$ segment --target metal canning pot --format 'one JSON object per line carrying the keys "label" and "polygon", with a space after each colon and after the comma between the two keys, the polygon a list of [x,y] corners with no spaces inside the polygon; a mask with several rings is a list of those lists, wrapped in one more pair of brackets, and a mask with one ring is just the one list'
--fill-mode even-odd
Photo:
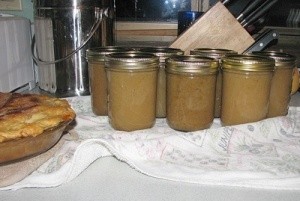
{"label": "metal canning pot", "polygon": [[38,72],[39,86],[41,89],[60,97],[87,95],[89,94],[89,80],[86,56],[86,50],[89,48],[103,46],[110,46],[114,44],[114,1],[110,0],[74,0],[62,1],[54,0],[50,1],[40,0],[34,0],[34,17],[35,39],[32,46],[36,46],[34,57],[34,59],[38,65]]}

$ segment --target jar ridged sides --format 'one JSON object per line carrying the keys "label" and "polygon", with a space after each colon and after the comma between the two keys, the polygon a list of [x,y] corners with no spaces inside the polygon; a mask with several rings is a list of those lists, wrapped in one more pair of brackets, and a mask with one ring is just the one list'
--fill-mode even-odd
{"label": "jar ridged sides", "polygon": [[107,114],[107,83],[105,69],[105,60],[104,62],[105,55],[116,52],[122,52],[131,51],[131,49],[123,47],[113,46],[106,46],[104,47],[97,47],[88,49],[86,52],[88,64],[89,76],[90,88],[91,98],[91,102],[92,110],[94,114],[102,116],[106,116]]}
{"label": "jar ridged sides", "polygon": [[219,69],[217,77],[216,87],[215,106],[214,118],[218,118],[220,117],[221,107],[221,102],[222,86],[222,82],[221,63],[221,58],[222,58],[227,55],[237,54],[237,52],[232,50],[227,49],[211,48],[197,48],[195,49],[190,51],[190,54],[193,55],[197,55],[201,56],[210,57],[218,60],[219,62]]}
{"label": "jar ridged sides", "polygon": [[140,53],[114,53],[106,56],[105,64],[108,83],[108,112],[109,122],[112,127],[117,130],[131,131],[150,128],[155,124],[156,100],[157,77],[158,69],[158,57],[152,54]]}
{"label": "jar ridged sides", "polygon": [[222,60],[222,74],[223,78],[222,89],[221,122],[224,125],[232,125],[253,122],[265,119],[267,116],[269,105],[269,99],[272,77],[273,77],[274,67],[275,63],[273,59],[258,56],[240,55],[233,55],[231,56],[225,56]]}
{"label": "jar ridged sides", "polygon": [[214,106],[215,90],[216,78],[218,70],[218,61],[212,58],[197,56],[175,56],[168,58],[166,63],[167,85],[167,115],[166,117],[168,125],[175,130],[186,131],[194,131],[208,128],[212,124],[214,117]]}
{"label": "jar ridged sides", "polygon": [[264,52],[252,52],[252,54],[257,55],[264,56],[275,59],[275,69],[271,87],[270,96],[270,101],[268,113],[267,117],[271,117],[282,116],[287,115],[288,111],[288,108],[291,97],[293,71],[296,65],[296,57],[286,53],[271,51]]}
{"label": "jar ridged sides", "polygon": [[147,53],[151,53],[159,57],[159,65],[157,89],[156,113],[156,117],[161,118],[165,118],[166,116],[166,75],[165,71],[166,59],[170,57],[171,56],[179,55],[183,55],[184,53],[182,50],[174,48],[162,47],[147,47],[139,49],[139,51]]}

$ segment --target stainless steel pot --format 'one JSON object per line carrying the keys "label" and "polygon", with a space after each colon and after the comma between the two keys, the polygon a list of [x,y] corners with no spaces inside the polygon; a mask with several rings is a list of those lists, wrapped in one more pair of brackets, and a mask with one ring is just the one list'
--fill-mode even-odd
{"label": "stainless steel pot", "polygon": [[33,57],[38,66],[38,73],[39,87],[43,90],[53,94],[58,97],[78,96],[90,94],[89,87],[88,66],[85,55],[87,48],[103,46],[110,46],[114,45],[114,0],[66,0],[62,1],[58,0],[34,0],[34,19],[35,41],[32,42],[36,44]]}

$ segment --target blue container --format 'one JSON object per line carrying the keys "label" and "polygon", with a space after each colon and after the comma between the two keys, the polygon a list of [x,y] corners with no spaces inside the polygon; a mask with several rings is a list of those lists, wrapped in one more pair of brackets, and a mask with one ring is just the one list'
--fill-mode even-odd
{"label": "blue container", "polygon": [[183,32],[189,27],[190,27],[193,22],[201,16],[204,12],[190,11],[181,11],[179,12],[178,13],[178,35],[179,35]]}

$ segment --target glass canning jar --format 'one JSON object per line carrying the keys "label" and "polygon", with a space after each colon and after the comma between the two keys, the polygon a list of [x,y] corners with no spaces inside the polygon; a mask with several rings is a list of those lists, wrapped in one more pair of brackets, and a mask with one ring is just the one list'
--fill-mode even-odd
{"label": "glass canning jar", "polygon": [[115,52],[124,52],[132,50],[124,47],[111,46],[107,46],[105,47],[99,47],[91,48],[86,51],[87,61],[88,61],[89,79],[90,84],[91,102],[92,110],[94,114],[102,116],[106,116],[107,114],[107,83],[105,69],[105,60],[104,62],[105,55]]}
{"label": "glass canning jar", "polygon": [[166,62],[167,88],[167,115],[166,117],[168,125],[175,130],[186,131],[194,131],[208,128],[212,124],[214,117],[214,104],[215,94],[216,78],[218,70],[218,61],[212,58],[188,55],[184,55],[182,56],[173,56],[168,58]]}
{"label": "glass canning jar", "polygon": [[117,130],[130,131],[149,128],[155,124],[156,96],[158,65],[158,57],[152,54],[142,53],[114,53],[106,56],[105,63],[108,85],[108,112],[109,122],[112,127]]}
{"label": "glass canning jar", "polygon": [[242,55],[233,55],[231,56],[226,56],[222,58],[222,77],[223,75],[222,89],[221,123],[224,125],[232,125],[253,122],[265,119],[267,117],[271,84],[275,64],[273,59],[258,56]]}
{"label": "glass canning jar", "polygon": [[226,49],[208,48],[197,48],[190,51],[190,55],[197,55],[201,56],[210,57],[218,60],[219,62],[219,69],[217,77],[216,86],[215,104],[214,117],[218,118],[220,117],[221,107],[221,101],[222,87],[222,83],[221,64],[221,58],[227,55],[236,54],[237,54],[237,52],[233,50]]}
{"label": "glass canning jar", "polygon": [[139,49],[139,51],[147,53],[151,53],[159,57],[159,67],[157,85],[157,91],[156,112],[156,117],[161,118],[165,118],[166,116],[166,82],[165,63],[166,59],[171,56],[178,55],[183,55],[184,53],[182,50],[174,48],[162,47],[145,47],[147,48],[143,48]]}
{"label": "glass canning jar", "polygon": [[296,65],[296,57],[286,53],[272,51],[268,51],[264,52],[251,52],[255,55],[266,56],[275,59],[275,69],[271,87],[270,98],[269,108],[267,117],[271,117],[282,116],[287,115],[289,103],[291,98],[292,83],[293,75],[293,71]]}

